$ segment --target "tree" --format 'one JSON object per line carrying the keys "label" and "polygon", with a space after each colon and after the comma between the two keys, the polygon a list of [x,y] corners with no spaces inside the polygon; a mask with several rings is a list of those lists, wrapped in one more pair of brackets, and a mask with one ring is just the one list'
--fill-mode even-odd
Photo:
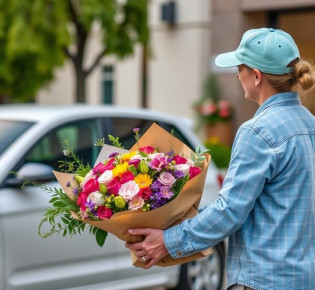
{"label": "tree", "polygon": [[[53,78],[53,70],[58,66],[63,65],[65,60],[69,59],[73,64],[76,80],[76,98],[78,102],[85,102],[85,85],[87,77],[98,65],[104,56],[112,54],[120,58],[133,54],[133,48],[136,43],[147,43],[149,35],[147,20],[147,0],[32,0],[31,2],[23,0],[0,1],[0,96],[10,96],[14,99],[28,99],[34,97],[37,90]],[[84,67],[85,48],[90,34],[95,23],[101,27],[103,49],[95,57],[90,67]]]}

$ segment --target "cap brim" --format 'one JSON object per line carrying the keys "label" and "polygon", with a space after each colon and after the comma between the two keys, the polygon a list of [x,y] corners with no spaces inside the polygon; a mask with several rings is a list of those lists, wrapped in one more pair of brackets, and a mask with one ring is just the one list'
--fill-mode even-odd
{"label": "cap brim", "polygon": [[215,64],[219,67],[220,67],[224,68],[237,66],[242,64],[243,63],[239,61],[236,56],[235,51],[230,52],[224,53],[218,55],[215,60]]}

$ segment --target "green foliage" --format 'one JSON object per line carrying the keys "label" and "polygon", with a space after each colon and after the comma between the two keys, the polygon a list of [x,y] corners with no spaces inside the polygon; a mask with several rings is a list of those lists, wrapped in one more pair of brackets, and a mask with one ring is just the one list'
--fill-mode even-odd
{"label": "green foliage", "polygon": [[[38,229],[38,233],[43,239],[56,234],[61,234],[64,236],[68,235],[71,237],[77,234],[82,234],[87,225],[90,229],[90,233],[94,235],[99,246],[102,247],[104,244],[107,236],[107,232],[95,227],[86,224],[79,220],[72,217],[71,211],[76,212],[78,211],[78,207],[75,200],[70,199],[65,193],[62,189],[54,188],[50,188],[44,185],[32,183],[47,193],[52,193],[52,197],[49,202],[53,206],[46,210],[40,223]],[[51,224],[49,232],[42,232],[42,226],[47,223]]]}
{"label": "green foliage", "polygon": [[211,153],[211,157],[216,166],[223,169],[228,168],[231,156],[231,147],[230,147],[211,139],[204,142],[205,146],[209,149]]}
{"label": "green foliage", "polygon": [[34,96],[38,89],[53,78],[53,67],[62,65],[65,58],[64,52],[56,47],[63,47],[71,43],[67,27],[66,6],[66,1],[62,0],[49,1],[37,0],[33,0],[31,4],[27,1],[20,0],[12,1],[0,0],[0,95],[9,95],[15,100],[31,100]]}
{"label": "green foliage", "polygon": [[58,161],[61,171],[66,172],[75,173],[81,176],[85,176],[91,169],[91,166],[88,164],[84,165],[82,161],[74,151],[69,142],[69,140],[66,140],[62,143],[64,144],[64,148],[63,152],[66,157],[68,157],[68,160],[62,160]]}
{"label": "green foliage", "polygon": [[[99,63],[105,55],[113,54],[119,57],[124,57],[133,53],[133,48],[136,43],[147,43],[149,36],[147,21],[147,0],[129,0],[125,1],[113,0],[34,0],[30,2],[23,0],[0,0],[0,96],[6,95],[17,101],[27,101],[32,100],[39,89],[53,78],[53,71],[58,66],[62,66],[67,58],[73,63],[77,78],[77,93],[84,99],[84,92],[79,92],[78,88],[85,88],[84,84],[80,86]],[[103,49],[99,54],[95,55],[90,67],[84,69],[83,65],[86,43],[94,23],[98,23],[101,28]]]}
{"label": "green foliage", "polygon": [[118,147],[119,148],[124,149],[124,145],[123,147],[122,143],[119,142],[119,137],[115,137],[111,135],[108,135],[108,138],[110,142],[111,142],[114,147]]}

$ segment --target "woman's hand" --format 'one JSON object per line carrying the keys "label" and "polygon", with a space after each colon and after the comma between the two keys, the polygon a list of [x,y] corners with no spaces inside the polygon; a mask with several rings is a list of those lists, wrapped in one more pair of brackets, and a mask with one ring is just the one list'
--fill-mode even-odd
{"label": "woman's hand", "polygon": [[135,255],[142,261],[146,262],[147,261],[149,262],[144,269],[149,269],[167,255],[168,253],[163,240],[163,230],[158,229],[146,228],[138,228],[134,229],[130,229],[128,232],[133,235],[138,235],[145,236],[145,238],[142,242],[136,243],[126,243],[124,246],[135,251]]}

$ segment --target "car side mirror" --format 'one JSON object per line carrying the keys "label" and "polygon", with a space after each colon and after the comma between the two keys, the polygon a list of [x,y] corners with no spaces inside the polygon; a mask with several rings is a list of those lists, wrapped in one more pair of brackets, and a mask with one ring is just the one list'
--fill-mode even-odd
{"label": "car side mirror", "polygon": [[5,182],[5,186],[12,187],[20,187],[24,182],[29,181],[33,181],[39,183],[43,183],[55,180],[55,177],[53,173],[54,168],[50,166],[45,164],[37,163],[25,163],[16,174],[8,177]]}

